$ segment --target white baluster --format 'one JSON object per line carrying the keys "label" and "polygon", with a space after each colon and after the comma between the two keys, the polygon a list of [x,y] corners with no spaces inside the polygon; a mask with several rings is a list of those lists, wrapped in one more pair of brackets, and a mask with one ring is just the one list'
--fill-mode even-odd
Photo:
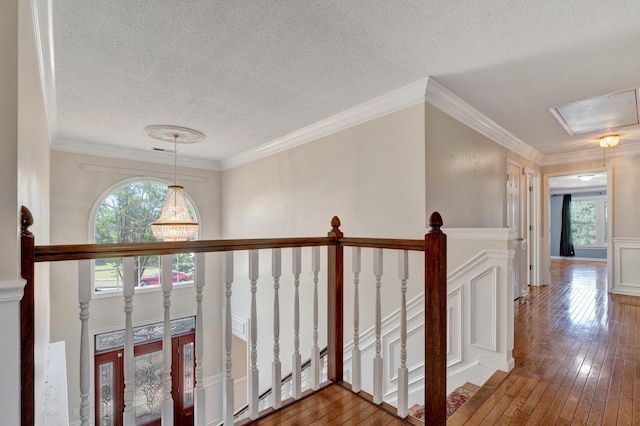
{"label": "white baluster", "polygon": [[172,272],[173,268],[172,255],[161,255],[161,281],[162,285],[164,317],[163,328],[163,391],[162,418],[161,422],[163,426],[173,425],[174,421],[173,399],[171,393],[172,385],[171,373],[172,355],[171,326],[170,319],[171,292],[173,287],[173,279]]}
{"label": "white baluster", "polygon": [[233,277],[234,266],[232,250],[225,253],[224,265],[225,297],[225,319],[224,330],[225,352],[224,389],[223,395],[224,401],[224,426],[230,426],[234,424],[234,380],[232,376],[232,316],[231,301]]}
{"label": "white baluster", "polygon": [[300,341],[299,336],[299,327],[300,323],[299,312],[299,279],[301,271],[301,247],[296,247],[292,249],[292,272],[294,276],[294,286],[295,290],[294,297],[294,352],[292,358],[292,395],[294,399],[299,399],[301,395],[301,356],[299,350],[299,345]]}
{"label": "white baluster", "polygon": [[196,253],[195,287],[196,291],[196,323],[195,350],[196,348],[195,361],[196,365],[195,370],[195,375],[196,381],[194,395],[194,401],[195,417],[194,422],[196,426],[204,426],[206,423],[206,411],[205,392],[203,383],[204,379],[203,364],[203,315],[202,311],[203,289],[205,282],[205,253]]}
{"label": "white baluster", "polygon": [[257,250],[251,250],[249,253],[249,277],[251,284],[251,316],[250,323],[251,327],[250,334],[250,367],[248,379],[249,393],[249,418],[253,420],[257,418],[259,414],[259,371],[257,367],[257,315],[256,296],[259,265],[259,255]]}
{"label": "white baluster", "polygon": [[375,337],[375,349],[374,368],[373,401],[376,405],[382,403],[382,391],[383,385],[382,381],[383,375],[383,360],[381,354],[381,277],[383,273],[383,250],[375,247],[374,252],[374,274],[376,278],[376,284]]}
{"label": "white baluster", "polygon": [[90,424],[91,413],[90,390],[90,370],[91,362],[88,322],[90,316],[89,311],[92,289],[92,265],[90,260],[80,260],[78,263],[78,296],[80,312],[79,317],[81,321],[80,352],[80,395],[81,399],[80,412],[81,426],[87,426]]}
{"label": "white baluster", "polygon": [[398,277],[401,282],[401,307],[400,330],[400,340],[401,344],[400,353],[400,366],[398,369],[398,398],[397,415],[404,419],[408,414],[408,370],[406,364],[407,352],[406,348],[407,338],[407,309],[406,296],[408,273],[408,252],[404,250],[398,252],[399,256],[398,261]]}
{"label": "white baluster", "polygon": [[136,421],[135,416],[134,404],[135,390],[135,367],[133,337],[133,328],[132,319],[134,288],[137,280],[135,268],[135,257],[127,257],[123,259],[123,289],[125,320],[124,355],[124,403],[125,405],[123,418],[125,426],[134,426]]}
{"label": "white baluster", "polygon": [[320,385],[320,353],[318,345],[318,276],[320,268],[320,247],[316,246],[312,248],[312,267],[314,287],[313,310],[313,343],[311,357],[311,388],[316,391]]}
{"label": "white baluster", "polygon": [[279,292],[281,272],[281,248],[272,249],[272,274],[274,282],[274,318],[273,323],[274,345],[273,351],[274,355],[274,359],[272,363],[272,404],[273,408],[277,409],[281,407],[281,362],[279,358],[280,350],[279,342],[280,328]]}
{"label": "white baluster", "polygon": [[353,319],[354,323],[354,343],[352,351],[352,368],[353,372],[352,377],[352,391],[358,393],[361,389],[361,352],[359,346],[359,275],[361,271],[361,247],[353,247],[352,254],[352,266],[354,277],[354,315]]}

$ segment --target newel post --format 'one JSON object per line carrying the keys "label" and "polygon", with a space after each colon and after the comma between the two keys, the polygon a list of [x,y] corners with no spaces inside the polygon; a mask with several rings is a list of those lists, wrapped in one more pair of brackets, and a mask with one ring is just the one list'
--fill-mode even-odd
{"label": "newel post", "polygon": [[446,357],[447,321],[446,316],[447,294],[446,247],[446,236],[440,229],[443,223],[441,216],[438,212],[433,212],[429,219],[430,230],[425,236],[425,394],[425,424],[434,425],[446,425]]}
{"label": "newel post", "polygon": [[35,401],[34,374],[35,353],[34,349],[35,335],[34,281],[34,265],[35,259],[34,236],[28,229],[33,223],[33,217],[28,208],[22,205],[21,212],[21,277],[26,280],[23,297],[20,304],[21,355],[21,426],[34,426]]}
{"label": "newel post", "polygon": [[344,322],[343,277],[344,250],[340,243],[343,233],[339,230],[340,222],[338,217],[334,216],[331,221],[332,228],[327,235],[334,240],[328,247],[328,357],[328,380],[335,382],[343,381],[343,330]]}

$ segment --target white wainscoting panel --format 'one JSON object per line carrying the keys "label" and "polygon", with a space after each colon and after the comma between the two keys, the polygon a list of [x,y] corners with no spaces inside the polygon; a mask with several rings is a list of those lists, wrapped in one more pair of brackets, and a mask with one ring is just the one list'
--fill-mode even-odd
{"label": "white wainscoting panel", "polygon": [[632,295],[640,296],[640,239],[634,238],[614,238],[614,282],[611,291],[612,293]]}
{"label": "white wainscoting panel", "polygon": [[496,321],[497,311],[497,287],[498,283],[497,276],[497,268],[494,265],[470,279],[470,320],[471,345],[481,349],[496,351],[497,333]]}

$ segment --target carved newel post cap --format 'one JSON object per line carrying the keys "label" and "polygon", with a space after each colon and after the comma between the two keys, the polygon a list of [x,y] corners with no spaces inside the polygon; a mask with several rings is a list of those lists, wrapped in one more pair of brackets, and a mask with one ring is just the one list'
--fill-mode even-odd
{"label": "carved newel post cap", "polygon": [[429,220],[429,225],[432,229],[431,228],[431,232],[441,232],[440,229],[443,225],[443,221],[441,215],[437,212],[433,212],[430,217]]}
{"label": "carved newel post cap", "polygon": [[30,236],[34,235],[27,229],[34,223],[32,214],[28,208],[22,205],[21,210],[21,235],[26,236]]}
{"label": "carved newel post cap", "polygon": [[328,235],[331,237],[338,238],[342,238],[343,234],[340,230],[339,228],[341,224],[340,220],[338,216],[334,216],[331,220],[331,224],[332,228]]}

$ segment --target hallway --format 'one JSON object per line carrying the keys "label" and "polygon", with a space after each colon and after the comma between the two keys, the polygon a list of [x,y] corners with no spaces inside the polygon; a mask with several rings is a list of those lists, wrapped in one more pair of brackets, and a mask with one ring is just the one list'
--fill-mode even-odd
{"label": "hallway", "polygon": [[614,424],[625,425],[640,424],[640,366],[637,354],[640,344],[640,298],[628,296],[610,295],[606,292],[607,263],[552,260],[552,285],[545,287],[531,287],[529,296],[515,302],[515,368],[464,424],[560,425],[565,424]]}

